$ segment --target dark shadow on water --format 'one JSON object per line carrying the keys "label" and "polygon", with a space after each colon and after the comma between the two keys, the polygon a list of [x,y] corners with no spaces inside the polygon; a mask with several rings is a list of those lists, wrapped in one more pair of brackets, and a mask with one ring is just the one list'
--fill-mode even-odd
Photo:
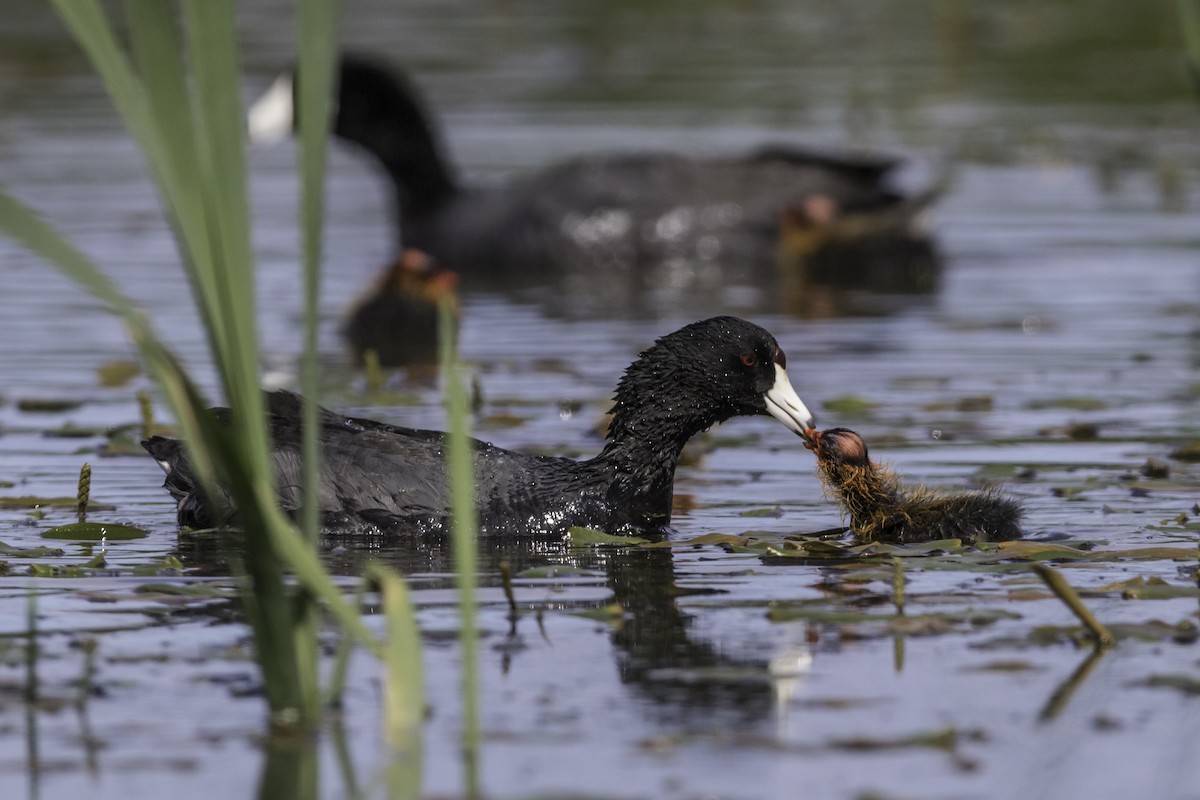
{"label": "dark shadow on water", "polygon": [[[601,574],[613,596],[591,606],[598,608],[616,604],[622,609],[612,631],[613,656],[622,682],[641,698],[651,702],[653,716],[661,723],[710,731],[716,713],[732,724],[759,721],[772,711],[774,695],[766,661],[726,652],[693,632],[691,618],[677,606],[677,599],[688,591],[677,586],[677,574],[671,550],[634,547],[572,547],[560,540],[518,538],[480,542],[480,586],[490,588],[502,587],[501,565],[506,563],[514,576],[537,567],[564,566]],[[446,586],[452,585],[454,568],[449,543],[437,540],[405,540],[356,536],[325,539],[323,560],[334,574],[359,575],[368,561],[380,561],[410,577],[418,577],[426,589],[443,578]],[[191,574],[229,575],[226,550],[231,534],[204,532],[181,534],[178,555]]]}

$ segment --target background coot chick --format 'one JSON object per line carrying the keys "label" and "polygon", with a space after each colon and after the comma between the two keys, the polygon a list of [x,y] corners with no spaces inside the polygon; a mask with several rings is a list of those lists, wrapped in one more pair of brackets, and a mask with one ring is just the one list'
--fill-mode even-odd
{"label": "background coot chick", "polygon": [[[616,534],[657,531],[669,524],[675,470],[681,450],[689,438],[712,425],[738,415],[772,415],[797,435],[812,427],[812,417],[788,381],[785,355],[768,331],[736,317],[719,317],[693,323],[658,340],[626,370],[615,392],[614,416],[601,454],[585,461],[518,453],[476,441],[476,489],[481,535],[563,535],[571,526],[590,526]],[[328,526],[373,529],[420,535],[446,533],[450,505],[443,462],[444,436],[439,432],[410,429],[321,411],[320,509]],[[227,495],[205,498],[193,477],[180,441],[154,436],[142,443],[167,473],[164,486],[177,501],[180,526],[211,527],[233,523],[234,510]],[[301,507],[301,397],[285,391],[268,394],[269,425],[282,507],[292,513]],[[227,418],[228,409],[217,409],[218,418]]]}
{"label": "background coot chick", "polygon": [[852,211],[840,208],[831,198],[820,196],[809,197],[802,205],[785,207],[781,212],[778,258],[786,302],[803,305],[810,293],[824,289],[906,295],[928,295],[938,291],[942,270],[942,260],[932,239],[925,230],[920,218],[922,213],[941,191],[939,186],[922,194],[883,208]]}
{"label": "background coot chick", "polygon": [[448,299],[456,310],[458,277],[456,273],[441,266],[433,258],[419,250],[407,247],[382,273],[373,287],[352,308],[343,327],[343,334],[349,344],[356,364],[363,365],[367,350],[374,350],[382,367],[399,367],[417,363],[432,363],[438,359],[438,325],[439,303]]}
{"label": "background coot chick", "polygon": [[[907,206],[905,198],[886,184],[898,161],[884,157],[841,157],[790,146],[770,146],[732,158],[691,158],[669,153],[589,154],[520,175],[493,186],[465,185],[458,179],[413,87],[397,70],[376,59],[346,53],[341,59],[333,133],[362,147],[382,165],[393,187],[399,228],[405,245],[422,249],[474,279],[483,276],[558,274],[569,271],[602,276],[638,267],[684,262],[773,268],[781,210],[823,197],[847,215]],[[261,140],[287,134],[293,125],[293,78],[282,77],[250,110],[251,137]]]}
{"label": "background coot chick", "polygon": [[851,530],[858,539],[906,543],[957,538],[968,544],[1018,538],[1023,534],[1019,524],[1022,510],[1017,502],[991,490],[950,493],[938,493],[921,486],[902,488],[893,472],[870,460],[865,442],[856,432],[841,427],[822,431],[811,431],[805,434],[806,445],[816,453],[821,478],[850,518]]}

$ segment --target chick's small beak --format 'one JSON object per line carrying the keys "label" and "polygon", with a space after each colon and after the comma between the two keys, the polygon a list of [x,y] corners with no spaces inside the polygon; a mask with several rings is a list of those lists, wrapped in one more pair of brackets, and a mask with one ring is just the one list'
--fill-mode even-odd
{"label": "chick's small beak", "polygon": [[775,380],[773,385],[764,395],[767,412],[790,430],[803,437],[808,438],[807,432],[816,426],[812,415],[797,394],[791,384],[784,366],[777,362],[775,366]]}
{"label": "chick's small beak", "polygon": [[800,434],[804,441],[804,447],[815,452],[820,448],[821,442],[821,432],[814,428],[808,428]]}

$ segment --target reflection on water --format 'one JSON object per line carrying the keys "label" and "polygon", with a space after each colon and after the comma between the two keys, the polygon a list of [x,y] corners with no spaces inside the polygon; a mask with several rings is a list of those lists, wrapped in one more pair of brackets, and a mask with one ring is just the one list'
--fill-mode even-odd
{"label": "reflection on water", "polygon": [[[1200,436],[1196,189],[1196,109],[1175,51],[1174,7],[1105,2],[984,4],[945,3],[561,4],[349,3],[344,38],[410,69],[434,105],[454,161],[483,184],[585,152],[657,149],[711,157],[777,141],[907,156],[897,184],[914,193],[950,174],[944,193],[921,213],[937,251],[915,255],[896,296],[812,288],[843,276],[834,263],[790,260],[796,294],[758,275],[732,285],[719,273],[692,293],[674,277],[631,286],[591,275],[549,286],[463,287],[462,345],[483,393],[475,433],[502,446],[587,455],[600,449],[593,429],[624,366],[658,335],[715,311],[751,316],[779,337],[798,388],[825,426],[854,426],[905,479],[953,489],[1000,480],[1025,504],[1030,529],[1114,548],[1195,546],[1196,465],[1166,458],[1177,442]],[[766,612],[783,599],[865,610],[890,602],[886,576],[806,566],[766,567],[755,556],[679,542],[710,533],[815,531],[840,524],[802,447],[780,439],[769,421],[737,420],[716,431],[707,454],[679,470],[672,550],[572,551],[557,543],[490,542],[480,561],[486,785],[497,797],[579,790],[613,796],[827,796],[1189,796],[1200,777],[1187,745],[1200,733],[1190,700],[1144,684],[1148,674],[1194,675],[1195,650],[1185,643],[1128,641],[1098,662],[1067,646],[1003,645],[1037,626],[1070,624],[1068,613],[1024,575],[909,567],[909,612],[980,607],[1020,614],[985,625],[891,636],[854,622],[771,622]],[[106,572],[85,578],[29,578],[30,559],[10,556],[0,595],[0,790],[7,796],[245,795],[252,782],[339,797],[350,782],[331,763],[354,761],[359,787],[371,785],[380,767],[377,673],[365,657],[354,659],[341,743],[333,735],[311,751],[261,750],[262,713],[244,630],[230,604],[135,591],[148,581],[181,582],[167,559],[178,556],[189,579],[230,586],[230,542],[177,533],[159,469],[143,456],[96,457],[108,426],[136,423],[141,375],[122,386],[101,386],[96,368],[131,353],[123,330],[54,272],[0,240],[0,421],[2,495],[71,496],[81,462],[93,463],[93,498],[117,507],[96,517],[146,528],[145,539],[106,543]],[[76,52],[38,1],[13,0],[0,30],[0,178],[99,259],[142,304],[212,393],[204,342],[141,163]],[[342,312],[396,253],[387,187],[361,154],[339,147],[332,156],[322,348],[329,406],[403,425],[441,427],[437,386],[395,376],[385,403],[364,394],[337,335]],[[325,558],[349,592],[367,559],[380,558],[408,573],[419,606],[431,692],[423,777],[427,794],[458,793],[457,622],[448,553],[437,542],[326,541]],[[255,225],[267,366],[286,377],[298,348],[300,296],[292,145],[252,152]],[[1188,563],[1164,559],[1064,568],[1106,623],[1194,620],[1195,598],[1131,600],[1103,587],[1138,576],[1184,590],[1196,581]],[[274,2],[240,6],[250,96],[290,60],[289,10]],[[16,547],[43,546],[42,531],[72,519],[71,509],[0,508],[0,540]],[[38,704],[24,700],[27,586],[38,588]],[[94,691],[82,717],[71,713],[89,639],[96,640]],[[82,565],[95,556],[95,543],[62,541],[48,568]],[[511,564],[520,619],[512,632],[500,579],[500,563]],[[74,411],[31,413],[15,400],[80,398]],[[69,423],[97,435],[66,439],[42,435]],[[1168,478],[1141,474],[1149,457],[1169,460]],[[578,220],[586,234],[620,219]]]}

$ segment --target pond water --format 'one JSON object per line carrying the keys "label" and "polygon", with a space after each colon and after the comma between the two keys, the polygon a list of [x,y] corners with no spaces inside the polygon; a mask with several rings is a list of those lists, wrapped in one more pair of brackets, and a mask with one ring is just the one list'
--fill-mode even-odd
{"label": "pond water", "polygon": [[[794,383],[823,426],[853,426],[907,480],[950,489],[997,482],[1023,503],[1035,545],[1024,558],[905,557],[909,620],[891,617],[891,564],[766,563],[758,550],[694,540],[717,533],[783,548],[784,537],[837,527],[842,519],[817,482],[812,456],[765,418],[727,422],[678,472],[675,529],[668,548],[572,548],[517,542],[483,546],[481,582],[483,781],[488,796],[719,797],[1197,797],[1200,659],[1195,643],[1200,466],[1169,454],[1200,435],[1200,276],[1195,102],[1176,51],[1173,10],[1103,2],[1010,4],[1001,11],[940,2],[767,3],[534,4],[347,3],[344,41],[409,67],[434,107],[456,161],[484,180],[588,150],[663,147],[691,153],[737,152],[771,140],[877,148],[912,159],[900,180],[914,187],[952,166],[953,184],[929,215],[947,266],[939,293],[868,316],[795,317],[771,284],[658,301],[633,311],[571,296],[464,288],[461,346],[486,399],[474,431],[499,445],[583,456],[600,448],[595,429],[620,372],[653,338],[720,309],[752,318],[773,332],[788,354]],[[133,355],[120,326],[52,269],[0,239],[0,496],[72,497],[81,463],[92,463],[93,518],[143,527],[147,537],[106,543],[104,569],[82,569],[101,545],[42,537],[74,510],[0,506],[0,540],[14,548],[57,547],[61,554],[10,555],[0,585],[0,794],[6,797],[288,796],[304,752],[262,747],[263,709],[245,627],[227,600],[147,591],[147,584],[232,586],[220,542],[178,534],[158,468],[145,456],[100,456],[109,427],[136,423],[144,377],[104,387],[97,368]],[[0,178],[8,190],[45,213],[138,299],[211,392],[201,332],[143,165],[83,60],[41,2],[16,1],[0,27]],[[415,427],[443,426],[438,388],[415,374],[394,377],[399,404],[373,405],[336,335],[340,315],[394,250],[386,190],[358,153],[339,148],[331,158],[323,337],[328,405]],[[366,560],[378,557],[410,574],[423,634],[432,715],[425,732],[422,784],[428,797],[460,792],[457,619],[446,553],[437,547],[355,540],[327,542],[326,560],[350,589]],[[265,367],[273,381],[288,382],[300,347],[294,148],[284,145],[251,153]],[[323,797],[378,793],[382,765],[377,666],[356,660],[341,735],[325,734],[315,751]],[[1130,626],[1118,647],[1099,658],[1044,626],[1079,627],[1027,566],[1054,541],[1096,549],[1054,560],[1104,623]],[[267,1],[241,11],[249,98],[290,60],[290,8]],[[498,576],[500,561],[512,562],[521,617],[511,630]],[[25,650],[31,603],[38,620],[36,661]],[[30,410],[37,400],[78,400],[67,410]],[[1149,458],[1167,461],[1167,478],[1141,474]]]}

